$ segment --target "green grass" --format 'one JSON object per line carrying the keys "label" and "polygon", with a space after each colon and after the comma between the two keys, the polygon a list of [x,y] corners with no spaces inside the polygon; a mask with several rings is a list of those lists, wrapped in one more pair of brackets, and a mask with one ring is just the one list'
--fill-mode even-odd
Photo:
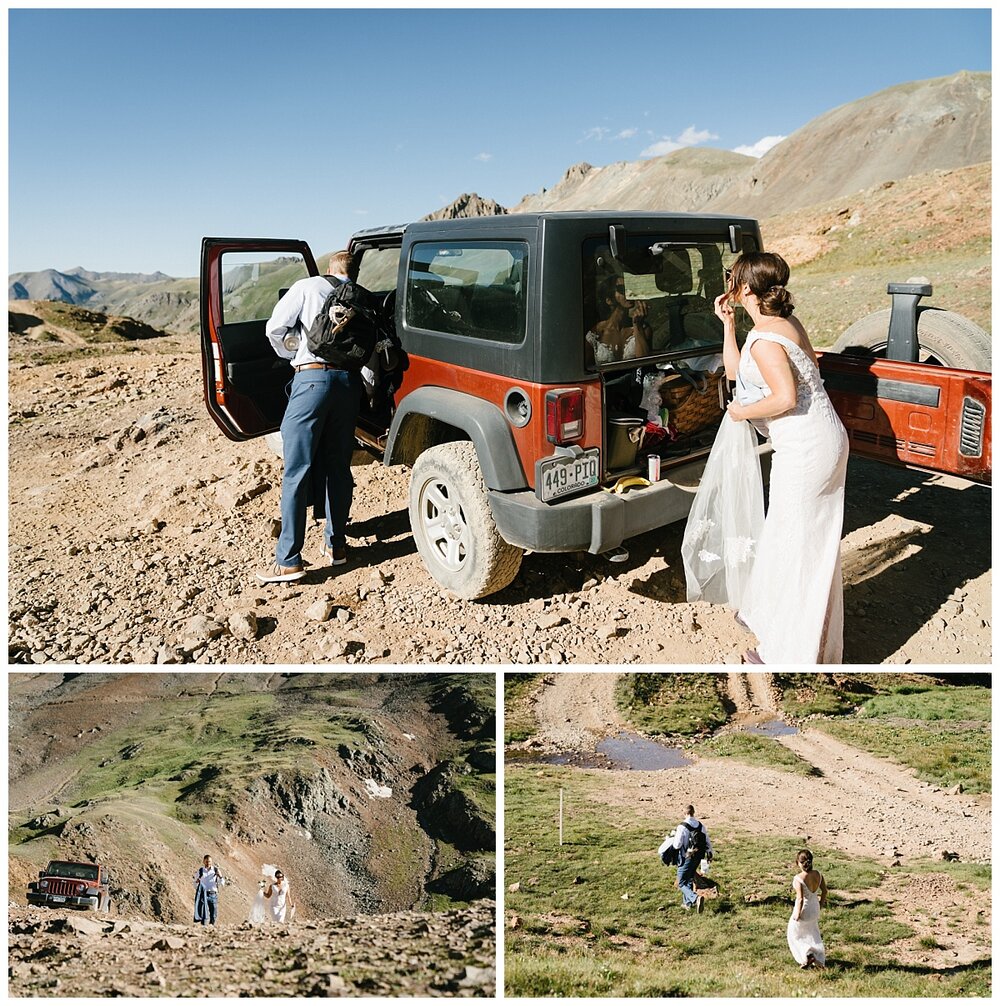
{"label": "green grass", "polygon": [[623,716],[634,726],[646,733],[691,736],[701,735],[722,725],[728,720],[721,693],[726,684],[725,675],[714,673],[639,673],[621,675],[616,686],[616,703]]}
{"label": "green grass", "polygon": [[989,732],[978,728],[962,730],[943,730],[920,726],[907,727],[870,721],[848,721],[817,721],[816,726],[850,744],[897,763],[914,769],[921,780],[947,789],[961,782],[965,790],[972,793],[991,792],[991,737]]}
{"label": "green grass", "polygon": [[894,717],[927,721],[991,721],[991,689],[974,686],[935,686],[920,688],[903,684],[891,694],[877,696],[864,703],[858,715],[864,718]]}
{"label": "green grass", "polygon": [[[798,838],[752,836],[720,829],[711,831],[716,853],[711,875],[720,883],[721,895],[701,916],[681,910],[674,870],[661,865],[655,851],[664,831],[676,822],[665,819],[657,824],[607,807],[601,795],[607,777],[565,768],[508,766],[506,778],[506,884],[520,883],[519,890],[506,894],[506,914],[518,917],[517,927],[507,930],[506,989],[510,996],[806,996],[989,995],[989,961],[929,978],[933,969],[898,964],[892,943],[914,932],[893,917],[890,904],[856,894],[878,886],[884,870],[878,863],[814,845],[812,850],[830,885],[831,898],[821,922],[831,964],[825,972],[800,972],[790,958],[784,934],[792,906],[790,887]],[[560,786],[565,790],[565,844],[559,846],[557,818]]]}
{"label": "green grass", "polygon": [[713,738],[698,747],[698,751],[704,751],[714,756],[730,758],[740,762],[756,766],[773,767],[804,776],[814,776],[820,774],[814,766],[772,738],[748,733],[739,732],[727,734]]}
{"label": "green grass", "polygon": [[540,675],[535,673],[512,673],[504,673],[504,733],[505,743],[525,740],[532,736],[537,729],[537,722],[528,700],[529,696],[537,685]]}

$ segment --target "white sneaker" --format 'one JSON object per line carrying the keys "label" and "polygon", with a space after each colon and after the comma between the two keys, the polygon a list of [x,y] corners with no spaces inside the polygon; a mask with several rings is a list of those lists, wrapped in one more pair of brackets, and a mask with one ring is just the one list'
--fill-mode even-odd
{"label": "white sneaker", "polygon": [[266,569],[257,571],[255,575],[258,580],[263,583],[291,582],[299,580],[306,576],[306,571],[301,565],[293,567],[283,567],[276,563]]}

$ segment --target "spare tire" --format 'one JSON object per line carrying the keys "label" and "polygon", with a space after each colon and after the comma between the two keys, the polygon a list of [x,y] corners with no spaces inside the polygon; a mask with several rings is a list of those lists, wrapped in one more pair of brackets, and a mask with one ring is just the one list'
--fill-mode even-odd
{"label": "spare tire", "polygon": [[[985,372],[992,372],[990,336],[982,329],[961,315],[934,307],[918,307],[918,338],[920,349],[920,361],[946,367]],[[833,346],[833,351],[846,354],[885,358],[891,309],[885,309],[866,316],[849,327]]]}

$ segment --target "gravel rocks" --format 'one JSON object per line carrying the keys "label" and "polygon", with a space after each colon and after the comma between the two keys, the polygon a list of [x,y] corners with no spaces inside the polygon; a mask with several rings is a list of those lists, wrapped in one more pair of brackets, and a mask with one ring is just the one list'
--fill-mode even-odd
{"label": "gravel rocks", "polygon": [[[10,428],[9,662],[16,664],[131,662],[285,663],[294,649],[308,662],[321,647],[308,633],[310,607],[329,597],[335,609],[325,624],[350,624],[355,644],[327,659],[360,663],[427,664],[693,664],[737,662],[748,642],[724,607],[686,603],[679,559],[681,523],[632,540],[620,576],[600,556],[528,553],[517,580],[498,595],[475,602],[459,600],[433,583],[416,554],[406,515],[408,472],[404,467],[385,468],[358,454],[348,565],[332,568],[321,561],[322,525],[307,525],[304,556],[311,564],[303,581],[261,589],[252,571],[272,559],[282,468],[261,440],[235,444],[224,439],[204,411],[199,380],[200,358],[193,348],[123,355],[112,347],[98,361],[69,358],[9,372],[11,411],[34,411],[37,417]],[[991,520],[988,492],[926,485],[926,476],[853,460],[849,473],[843,554],[847,611],[845,659],[861,663],[989,663],[992,658],[990,549],[980,530]],[[224,631],[186,632],[176,619],[201,614]],[[258,625],[235,628],[229,619],[251,609]],[[919,537],[920,549],[898,544]]]}

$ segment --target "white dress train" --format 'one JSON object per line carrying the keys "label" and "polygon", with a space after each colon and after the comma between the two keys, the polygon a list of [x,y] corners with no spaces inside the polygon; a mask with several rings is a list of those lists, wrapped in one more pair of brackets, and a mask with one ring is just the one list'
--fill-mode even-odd
{"label": "white dress train", "polygon": [[789,918],[787,930],[787,940],[792,956],[799,965],[805,965],[810,955],[817,964],[824,965],[826,961],[824,944],[819,929],[820,908],[818,891],[813,893],[797,875],[793,880],[793,890],[802,897],[802,906],[799,919]]}
{"label": "white dress train", "polygon": [[739,615],[759,639],[758,653],[765,664],[833,664],[843,662],[843,589],[840,554],[848,447],[847,434],[827,394],[818,369],[806,352],[791,340],[778,334],[752,331],[743,347],[739,369],[742,381],[771,394],[749,349],[759,339],[777,343],[786,351],[796,383],[797,399],[794,408],[781,416],[752,423],[773,445],[768,509]]}

